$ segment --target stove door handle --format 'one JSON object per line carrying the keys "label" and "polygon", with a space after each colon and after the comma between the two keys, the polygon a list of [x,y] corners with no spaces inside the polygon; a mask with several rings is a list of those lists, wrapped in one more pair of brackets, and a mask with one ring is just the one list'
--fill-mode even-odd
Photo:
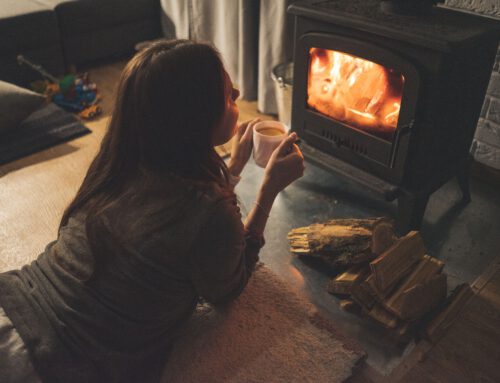
{"label": "stove door handle", "polygon": [[413,128],[415,124],[415,120],[411,120],[408,124],[401,126],[396,129],[396,140],[398,140],[401,135],[409,133]]}
{"label": "stove door handle", "polygon": [[396,129],[391,156],[389,163],[389,168],[394,168],[397,156],[397,155],[400,145],[401,138],[412,131],[414,127],[415,123],[415,120],[411,120],[408,124],[401,126],[400,126]]}

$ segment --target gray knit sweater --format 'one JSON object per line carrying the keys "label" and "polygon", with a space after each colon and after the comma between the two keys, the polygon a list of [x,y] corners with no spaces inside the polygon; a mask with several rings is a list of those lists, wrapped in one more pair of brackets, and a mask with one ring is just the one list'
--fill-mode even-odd
{"label": "gray knit sweater", "polygon": [[211,184],[204,186],[172,176],[159,187],[151,188],[145,195],[130,195],[107,215],[102,241],[108,252],[105,262],[91,281],[86,281],[94,270],[94,257],[87,241],[84,213],[77,214],[60,230],[58,239],[48,245],[45,251],[35,261],[21,269],[0,274],[0,304],[14,324],[27,346],[35,368],[46,383],[113,382],[158,382],[172,345],[180,328],[191,315],[200,296],[215,304],[226,302],[238,296],[245,286],[258,257],[261,243],[244,232],[240,213],[234,197],[223,197],[220,188]]}

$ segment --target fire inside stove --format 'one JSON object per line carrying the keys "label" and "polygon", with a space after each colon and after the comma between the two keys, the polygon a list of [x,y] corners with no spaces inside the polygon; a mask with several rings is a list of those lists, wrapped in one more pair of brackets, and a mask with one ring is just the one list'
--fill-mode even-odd
{"label": "fire inside stove", "polygon": [[313,109],[329,117],[384,139],[391,141],[397,126],[404,84],[404,78],[402,74],[373,62],[341,52],[312,47],[309,52],[310,57],[308,79],[308,106]]}

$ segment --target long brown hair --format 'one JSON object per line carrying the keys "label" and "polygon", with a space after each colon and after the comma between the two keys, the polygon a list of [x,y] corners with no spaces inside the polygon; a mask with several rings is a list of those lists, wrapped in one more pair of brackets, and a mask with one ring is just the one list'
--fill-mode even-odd
{"label": "long brown hair", "polygon": [[95,250],[97,239],[90,236],[89,226],[98,223],[100,215],[116,202],[137,176],[139,169],[145,169],[160,177],[167,172],[174,173],[181,177],[190,178],[202,181],[214,181],[227,189],[228,171],[224,162],[214,149],[212,142],[213,131],[222,118],[225,111],[224,68],[218,52],[209,45],[185,40],[157,41],[135,55],[123,70],[117,92],[115,107],[107,130],[98,153],[91,164],[77,194],[65,211],[60,223],[60,228],[68,223],[69,217],[83,208],[87,214],[86,223],[91,248]]}

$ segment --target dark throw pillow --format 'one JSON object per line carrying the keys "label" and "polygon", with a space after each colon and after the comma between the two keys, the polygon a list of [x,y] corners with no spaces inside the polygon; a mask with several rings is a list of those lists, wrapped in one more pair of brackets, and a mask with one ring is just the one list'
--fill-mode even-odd
{"label": "dark throw pillow", "polygon": [[44,103],[45,97],[39,94],[6,82],[0,81],[0,134],[15,128]]}

